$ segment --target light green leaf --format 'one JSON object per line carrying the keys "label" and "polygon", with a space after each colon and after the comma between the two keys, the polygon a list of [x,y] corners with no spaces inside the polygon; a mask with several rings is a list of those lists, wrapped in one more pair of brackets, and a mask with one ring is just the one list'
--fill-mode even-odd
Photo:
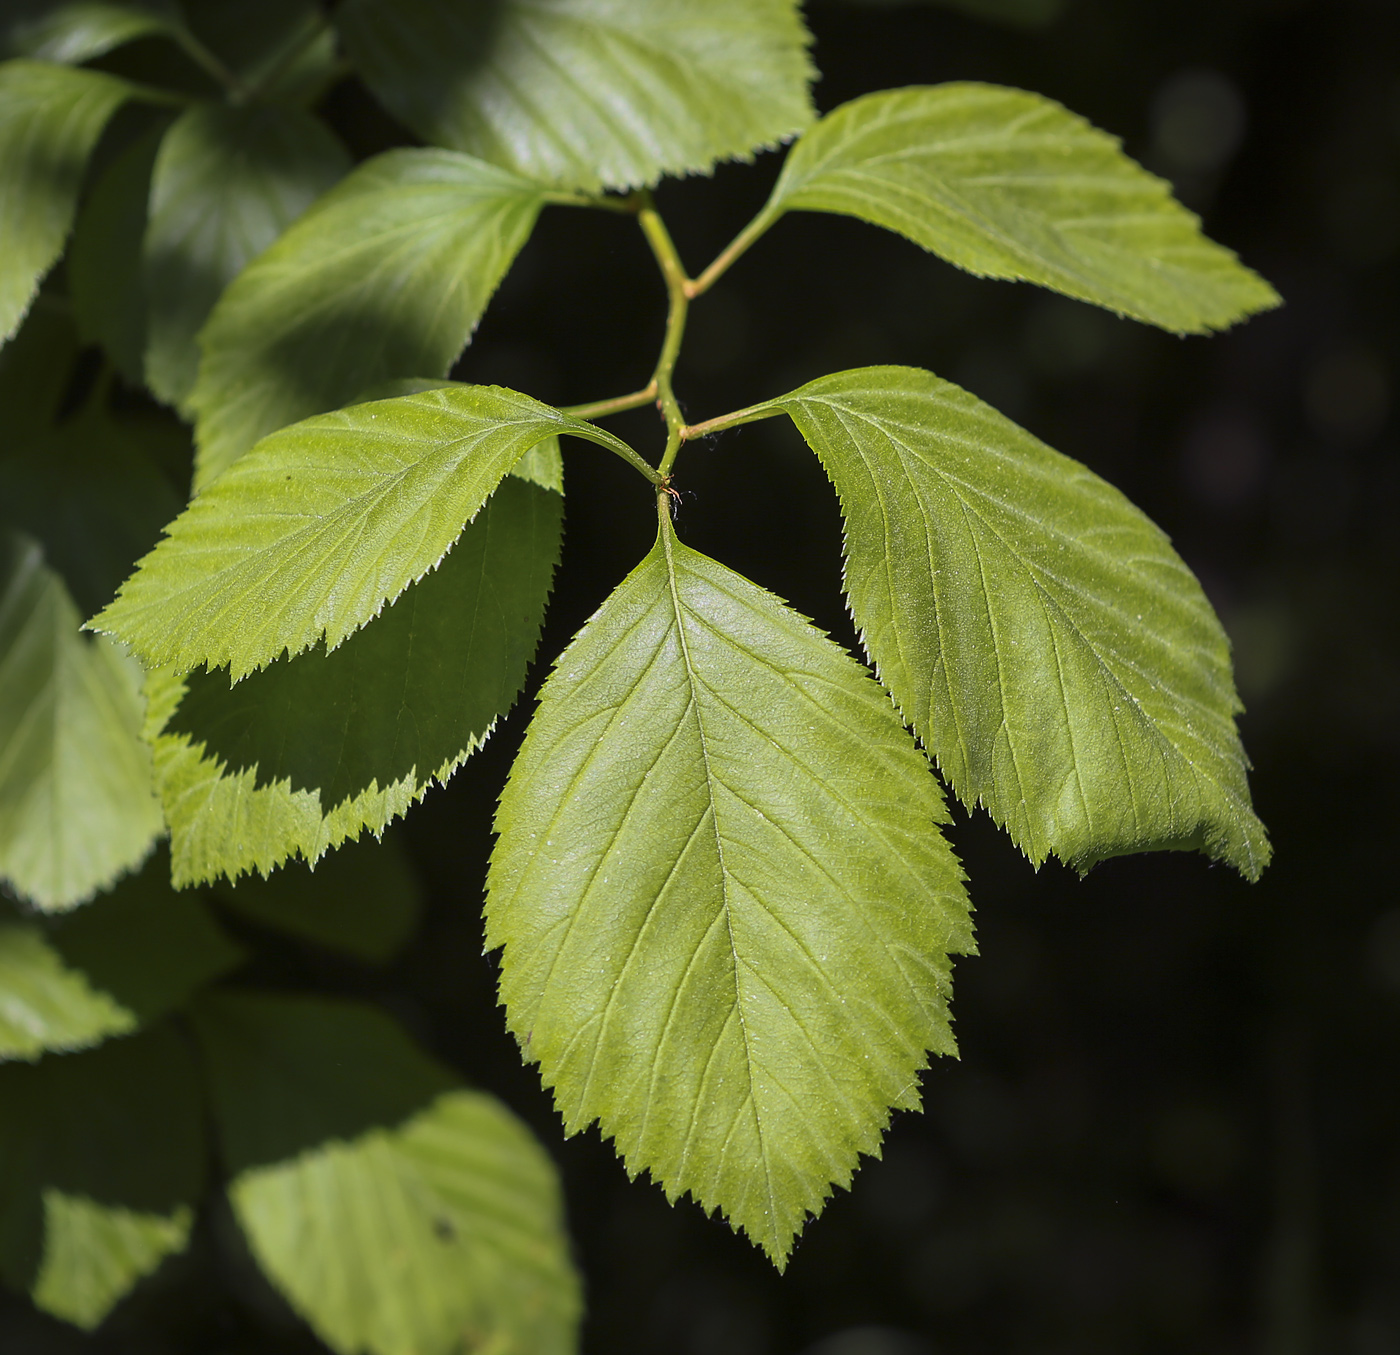
{"label": "light green leaf", "polygon": [[503,387],[456,387],[358,405],[304,422],[270,437],[194,500],[105,611],[92,621],[92,628],[121,637],[150,668],[230,665],[235,681],[275,660],[284,650],[293,657],[323,638],[332,651],[412,583],[434,568],[516,462],[545,438],[568,432],[631,457],[630,449],[606,432]]}
{"label": "light green leaf", "polygon": [[217,896],[229,909],[258,924],[302,938],[369,963],[384,963],[397,954],[412,934],[422,909],[419,885],[408,857],[392,834],[380,840],[350,843],[323,859],[314,871],[293,863],[266,879],[244,879],[235,884],[221,881],[214,887]]}
{"label": "light green leaf", "polygon": [[174,894],[153,864],[139,876],[126,881],[95,904],[45,926],[29,922],[0,922],[0,1060],[33,1059],[48,1051],[72,1051],[127,1033],[180,1005],[193,991],[238,964],[243,953],[227,939],[196,896]]}
{"label": "light green leaf", "polygon": [[370,87],[389,110],[426,140],[479,156],[545,182],[586,189],[638,187],[668,174],[708,172],[719,159],[749,159],[755,151],[775,146],[808,126],[813,117],[807,87],[814,74],[806,50],[809,39],[793,0],[546,0],[508,0],[474,7],[445,0],[347,0],[335,17],[347,49]]}
{"label": "light green leaf", "polygon": [[580,1302],[578,1281],[569,1260],[554,1166],[526,1128],[491,1096],[455,1089],[455,1078],[429,1060],[387,1019],[372,1009],[320,1000],[222,994],[203,999],[196,1024],[210,1067],[216,1118],[231,1172],[230,1197],[257,1261],[323,1340],[341,1355],[453,1355],[467,1348],[509,1355],[565,1355],[574,1350]]}
{"label": "light green leaf", "polygon": [[881,91],[846,103],[828,115],[793,148],[762,216],[768,221],[793,208],[837,212],[885,226],[976,275],[1030,281],[1175,332],[1199,333],[1224,327],[1280,301],[1270,285],[1201,233],[1199,220],[1171,197],[1170,186],[1122,154],[1119,141],[1042,95],[974,82]]}
{"label": "light green leaf", "polygon": [[882,691],[852,659],[768,593],[675,541],[666,525],[656,546],[558,659],[501,800],[488,886],[487,946],[503,948],[501,992],[510,1028],[552,1089],[570,1134],[596,1121],[616,1140],[631,1173],[648,1168],[673,1198],[688,1190],[706,1209],[720,1208],[781,1266],[808,1214],[819,1211],[833,1184],[848,1185],[860,1153],[876,1153],[892,1107],[916,1108],[927,1051],[955,1052],[948,1020],[949,955],[973,949],[961,870],[936,825],[948,820],[936,781]]}
{"label": "light green leaf", "polygon": [[151,173],[167,125],[161,123],[129,143],[97,179],[79,212],[67,258],[66,272],[74,316],[84,341],[100,343],[124,379],[135,388],[144,384],[144,356],[146,344],[146,304],[142,273],[142,243],[146,230]]}
{"label": "light green leaf", "polygon": [[450,151],[394,150],[363,164],[316,204],[227,289],[199,338],[205,355],[189,404],[198,416],[198,486],[202,486],[268,433],[313,414],[341,406],[377,382],[402,377],[444,376],[467,342],[494,290],[532,229],[545,198],[543,189],[500,169]]}
{"label": "light green leaf", "polygon": [[61,579],[45,566],[38,546],[9,532],[0,532],[0,881],[44,910],[63,910],[85,901],[144,860],[163,825],[153,790],[149,754],[139,738],[142,717],[139,668],[109,641],[81,636],[79,614]]}
{"label": "light green leaf", "polygon": [[202,1110],[194,1065],[185,1040],[161,1026],[128,1039],[112,1040],[95,1050],[0,1067],[0,1276],[53,1315],[91,1331],[137,1282],[186,1244],[203,1176]]}
{"label": "light green leaf", "polygon": [[13,336],[36,294],[40,280],[59,257],[70,228],[87,159],[112,114],[128,98],[129,86],[123,81],[99,72],[19,59],[0,65],[0,182],[6,186],[0,202],[0,344]]}
{"label": "light green leaf", "polygon": [[1199,849],[1256,879],[1270,856],[1265,831],[1251,809],[1244,755],[1232,717],[1241,709],[1231,677],[1228,641],[1200,586],[1162,532],[1112,486],[1047,446],[966,392],[917,368],[880,367],[826,376],[768,405],[788,411],[837,487],[846,521],[846,590],[867,651],[900,707],[966,805],[983,804],[1037,865],[1051,852],[1082,869],[1109,855],[1165,848]]}
{"label": "light green leaf", "polygon": [[75,0],[71,3],[40,3],[12,0],[20,14],[7,24],[7,47],[12,53],[44,61],[72,64],[85,62],[138,38],[169,33],[180,24],[178,9],[167,0]]}
{"label": "light green leaf", "polygon": [[188,110],[171,127],[161,144],[150,185],[150,215],[144,238],[144,274],[149,313],[145,373],[153,392],[165,402],[180,405],[194,386],[200,356],[194,339],[224,287],[351,167],[346,151],[321,121],[297,109],[267,104],[237,107],[207,103]]}
{"label": "light green leaf", "polygon": [[250,675],[231,689],[226,674],[199,670],[176,682],[158,677],[148,733],[155,748],[156,779],[171,829],[174,879],[180,885],[256,870],[266,874],[297,853],[310,863],[366,828],[377,835],[437,783],[444,783],[484,740],[517,697],[537,642],[561,539],[562,497],[511,474],[462,534],[440,567],[413,585],[374,621],[328,655],[319,648]]}

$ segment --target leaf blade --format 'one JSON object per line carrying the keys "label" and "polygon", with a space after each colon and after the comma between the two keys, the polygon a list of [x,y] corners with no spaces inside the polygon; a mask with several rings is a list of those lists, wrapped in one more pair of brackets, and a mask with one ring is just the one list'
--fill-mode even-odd
{"label": "leaf blade", "polygon": [[947,819],[935,782],[881,692],[856,663],[767,593],[665,536],[558,660],[502,798],[488,886],[487,946],[503,948],[501,991],[511,1029],[554,1092],[569,1133],[597,1119],[634,1171],[649,1167],[672,1198],[689,1190],[707,1210],[719,1207],[781,1266],[807,1213],[819,1210],[833,1183],[847,1185],[858,1154],[876,1151],[891,1106],[917,1106],[916,1074],[931,1051],[953,1052],[946,1012],[949,956],[973,945],[960,869],[935,825]]}
{"label": "leaf blade", "polygon": [[1250,805],[1244,753],[1232,718],[1241,708],[1231,677],[1228,641],[1199,585],[1161,531],[1109,484],[1043,444],[971,395],[919,369],[890,367],[834,374],[770,403],[789,413],[836,485],[846,519],[846,588],[852,611],[881,678],[966,805],[984,804],[1037,865],[1051,852],[1082,869],[1118,852],[1196,846],[1256,879],[1270,855],[1265,833]]}
{"label": "leaf blade", "polygon": [[744,158],[787,139],[810,124],[808,36],[792,0],[710,0],[703,8],[673,0],[624,5],[603,0],[567,0],[549,5],[513,0],[479,13],[437,0],[349,0],[335,19],[347,48],[383,105],[427,140],[479,156],[546,183],[585,189],[642,187],[667,174],[708,172],[719,159]]}
{"label": "leaf blade", "polygon": [[964,82],[886,91],[861,97],[833,111],[795,145],[763,214],[768,218],[795,209],[838,212],[884,226],[977,275],[1029,281],[1178,333],[1205,333],[1281,303],[1273,287],[1200,232],[1200,221],[1172,198],[1169,187],[1122,154],[1118,141],[1044,96],[1002,87]]}

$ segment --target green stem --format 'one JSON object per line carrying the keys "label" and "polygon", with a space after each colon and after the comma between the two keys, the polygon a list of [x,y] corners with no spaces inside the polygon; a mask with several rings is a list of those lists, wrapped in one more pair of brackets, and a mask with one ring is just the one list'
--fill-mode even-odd
{"label": "green stem", "polygon": [[776,221],[780,213],[770,213],[766,206],[711,263],[697,278],[687,283],[687,296],[692,299],[706,292],[741,255],[747,251]]}
{"label": "green stem", "polygon": [[668,479],[681,444],[685,421],[674,393],[672,379],[684,332],[689,302],[688,290],[690,283],[671,238],[648,193],[643,193],[638,214],[639,223],[661,270],[667,287],[669,303],[664,340],[653,378],[659,406],[667,424],[667,442],[658,470],[663,479]]}
{"label": "green stem", "polygon": [[787,411],[766,402],[763,404],[749,407],[713,418],[694,425],[687,425],[680,430],[683,442],[706,436],[747,423],[778,416]]}
{"label": "green stem", "polygon": [[639,205],[636,194],[624,197],[603,195],[591,195],[561,190],[550,190],[543,194],[544,201],[549,204],[594,208],[633,216],[638,210]]}
{"label": "green stem", "polygon": [[[331,26],[326,14],[318,12],[314,19],[300,36],[292,39],[271,65],[244,93],[245,99],[257,99],[273,86]],[[340,74],[349,74],[349,63],[340,62],[344,69]]]}
{"label": "green stem", "polygon": [[561,412],[576,418],[590,420],[640,407],[654,401],[657,396],[657,384],[654,380],[645,387],[633,393],[608,399],[562,408]]}
{"label": "green stem", "polygon": [[177,43],[190,59],[224,88],[232,102],[241,103],[247,98],[249,91],[235,72],[229,67],[190,30],[187,25],[181,23],[171,28],[170,32]]}

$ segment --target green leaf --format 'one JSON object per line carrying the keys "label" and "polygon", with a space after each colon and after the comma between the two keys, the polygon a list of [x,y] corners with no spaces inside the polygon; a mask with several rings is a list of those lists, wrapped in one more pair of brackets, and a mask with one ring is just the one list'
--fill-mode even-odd
{"label": "green leaf", "polygon": [[222,291],[253,257],[262,252],[319,196],[350,170],[350,157],[321,121],[297,109],[270,105],[228,106],[208,103],[188,110],[172,125],[161,144],[150,186],[150,215],[144,241],[144,272],[149,314],[145,372],[153,393],[168,403],[180,405],[194,386],[199,358],[195,337]]}
{"label": "green leaf", "polygon": [[461,386],[359,405],[311,419],[271,436],[196,497],[92,627],[119,637],[151,668],[230,665],[234,681],[286,653],[293,657],[323,638],[332,652],[415,580],[434,568],[517,461],[546,438],[567,432],[632,457],[630,448],[602,430],[505,388]]}
{"label": "green leaf", "polygon": [[447,0],[349,0],[337,12],[336,23],[354,63],[385,107],[426,140],[464,151],[545,182],[591,190],[649,185],[665,174],[707,172],[721,159],[749,159],[755,151],[775,146],[808,126],[813,117],[807,87],[814,73],[806,52],[809,37],[792,0],[560,0],[509,0],[466,6]]}
{"label": "green leaf", "polygon": [[180,24],[178,10],[167,0],[122,0],[75,0],[71,3],[27,3],[23,0],[14,0],[19,15],[6,25],[7,51],[34,59],[75,65],[94,58],[138,38],[169,33]]}
{"label": "green leaf", "polygon": [[130,142],[97,179],[79,212],[65,266],[75,318],[84,341],[99,343],[127,382],[137,388],[145,382],[144,357],[146,342],[146,303],[142,272],[142,245],[147,223],[151,173],[167,126],[163,122]]}
{"label": "green leaf", "polygon": [[203,486],[265,435],[302,418],[341,406],[375,383],[398,377],[444,376],[462,350],[500,280],[525,242],[545,200],[542,188],[497,168],[448,151],[394,150],[363,164],[315,205],[228,288],[199,339],[205,353],[189,406],[198,414],[198,486]]}
{"label": "green leaf", "polygon": [[152,705],[149,733],[155,748],[156,778],[172,834],[174,880],[181,885],[257,870],[266,874],[297,853],[310,863],[366,828],[377,835],[437,783],[444,783],[488,735],[518,695],[537,642],[562,534],[562,498],[512,474],[498,489],[437,570],[423,577],[368,626],[327,655],[322,648],[249,675],[230,690],[225,673],[196,671],[171,687],[169,677]]}
{"label": "green leaf", "polygon": [[35,1059],[44,1052],[77,1050],[134,1030],[179,1005],[199,987],[228,971],[242,959],[242,953],[225,935],[196,896],[171,892],[154,864],[98,902],[47,926],[19,921],[0,923],[0,1060]]}
{"label": "green leaf", "polygon": [[370,963],[385,963],[398,952],[412,935],[422,908],[418,883],[408,857],[391,834],[381,841],[352,843],[322,860],[314,871],[294,864],[264,880],[246,878],[236,884],[219,882],[215,894],[229,909],[258,924],[294,935]]}
{"label": "green leaf", "polygon": [[109,641],[81,636],[79,614],[60,578],[44,565],[41,552],[30,540],[0,532],[0,880],[42,909],[56,912],[85,901],[144,860],[163,825],[152,787],[150,757],[139,736],[142,716],[139,668]]}
{"label": "green leaf", "polygon": [[976,275],[1030,281],[1172,331],[1193,334],[1218,329],[1280,302],[1270,285],[1201,233],[1199,219],[1172,198],[1170,187],[1122,154],[1119,142],[1048,98],[1023,91],[972,82],[878,92],[833,110],[793,148],[762,216],[768,221],[793,208],[837,212],[884,226]]}
{"label": "green leaf", "polygon": [[44,1058],[39,1063],[0,1065],[0,1278],[30,1296],[42,1310],[91,1331],[140,1279],[186,1245],[203,1174],[202,1110],[193,1062],[184,1039],[162,1027],[82,1053]]}
{"label": "green leaf", "polygon": [[113,112],[128,98],[129,86],[123,81],[98,72],[24,60],[0,63],[0,181],[5,187],[0,206],[0,344],[14,336],[37,291],[40,280],[60,256],[71,224],[87,159]]}
{"label": "green leaf", "polygon": [[1228,641],[1199,584],[1160,530],[1114,488],[952,384],[917,369],[882,366],[826,376],[768,405],[789,413],[837,488],[846,522],[846,587],[851,609],[879,675],[966,805],[983,804],[1037,865],[1051,852],[1083,870],[1105,856],[1163,848],[1199,849],[1256,879],[1270,856],[1265,830],[1251,809],[1244,753],[1232,718],[1241,708],[1232,680]]}
{"label": "green leaf", "polygon": [[[5,462],[43,435],[51,425],[64,394],[68,388],[80,342],[65,305],[42,293],[13,340],[0,348],[0,409],[4,409],[4,437],[0,441],[0,474],[4,473]],[[4,498],[0,495],[0,517],[4,514]]]}
{"label": "green leaf", "polygon": [[675,541],[666,525],[656,546],[558,659],[501,800],[488,886],[487,946],[503,948],[501,991],[511,1029],[554,1093],[569,1134],[597,1121],[616,1140],[631,1173],[648,1168],[673,1198],[688,1190],[707,1209],[720,1208],[781,1266],[807,1214],[819,1211],[833,1184],[848,1185],[859,1153],[876,1153],[891,1107],[916,1108],[927,1051],[955,1052],[947,1014],[950,955],[973,949],[961,870],[936,825],[948,821],[936,781],[881,690],[856,662],[768,593]]}
{"label": "green leaf", "polygon": [[216,1119],[233,1179],[228,1193],[260,1266],[324,1341],[342,1355],[454,1355],[465,1348],[511,1355],[563,1355],[574,1350],[580,1303],[578,1280],[570,1266],[555,1168],[525,1127],[491,1096],[456,1089],[453,1076],[424,1056],[385,1016],[353,1003],[229,994],[206,997],[197,1010],[197,1027],[210,1069]]}

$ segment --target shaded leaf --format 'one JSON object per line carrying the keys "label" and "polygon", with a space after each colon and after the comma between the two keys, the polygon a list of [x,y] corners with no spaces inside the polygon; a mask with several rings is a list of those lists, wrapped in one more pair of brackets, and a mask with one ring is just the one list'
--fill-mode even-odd
{"label": "shaded leaf", "polygon": [[81,1053],[0,1068],[0,1276],[12,1287],[28,1292],[39,1308],[91,1331],[139,1280],[186,1245],[203,1174],[202,1108],[192,1059],[184,1040],[164,1026]]}
{"label": "shaded leaf", "polygon": [[168,33],[180,25],[179,10],[168,0],[73,0],[69,3],[35,3],[31,0],[10,0],[18,12],[5,26],[7,52],[49,62],[79,64],[141,37]]}
{"label": "shaded leaf", "polygon": [[61,254],[73,217],[87,159],[112,114],[129,96],[127,83],[99,72],[19,59],[0,65],[0,180],[6,187],[0,199],[0,313],[0,343],[12,338],[37,292],[40,280]]}
{"label": "shaded leaf", "polygon": [[559,1188],[553,1165],[525,1127],[491,1096],[457,1089],[452,1075],[425,1057],[389,1020],[371,1008],[325,1000],[220,994],[202,1000],[196,1024],[211,1072],[216,1119],[233,1179],[229,1191],[236,1215],[263,1270],[328,1345],[340,1353],[454,1355],[465,1347],[514,1355],[562,1355],[573,1350],[580,1305],[578,1281],[568,1261]]}
{"label": "shaded leaf", "polygon": [[1232,717],[1241,709],[1231,677],[1228,640],[1195,578],[1161,531],[1114,488],[957,387],[918,369],[883,366],[826,376],[769,405],[788,411],[838,489],[846,522],[846,590],[865,645],[883,681],[966,805],[984,804],[1036,864],[1052,852],[1083,870],[1106,855],[1163,848],[1198,848],[1256,879],[1270,855],[1265,831],[1250,807],[1245,758]]}
{"label": "shaded leaf", "polygon": [[189,109],[171,126],[161,144],[150,185],[150,215],[144,238],[144,275],[148,312],[145,376],[156,396],[178,406],[194,386],[199,360],[195,337],[224,288],[322,193],[350,170],[350,157],[322,122],[299,110],[282,106],[205,104]]}
{"label": "shaded leaf", "polygon": [[129,1032],[176,1007],[198,988],[237,965],[243,954],[224,934],[195,895],[176,895],[162,879],[163,873],[154,862],[139,876],[125,881],[97,903],[48,925],[17,921],[0,923],[0,1060],[33,1059],[48,1051],[72,1051]]}
{"label": "shaded leaf", "polygon": [[321,648],[250,675],[230,690],[226,674],[197,671],[164,686],[150,713],[157,781],[172,836],[174,878],[179,885],[256,870],[266,874],[297,853],[310,863],[366,828],[377,835],[437,783],[444,782],[486,738],[517,697],[537,643],[561,536],[562,498],[512,475],[501,485],[437,570],[413,585],[375,621],[328,655]]}
{"label": "shaded leaf", "polygon": [[122,638],[149,667],[230,666],[235,681],[286,653],[293,657],[323,638],[332,652],[413,582],[435,567],[516,462],[544,439],[566,432],[630,455],[626,446],[602,430],[501,387],[456,387],[360,405],[305,421],[270,437],[197,497],[91,626]]}
{"label": "shaded leaf", "polygon": [[[0,406],[5,412],[5,436],[0,441],[0,473],[4,473],[5,463],[49,428],[70,381],[80,342],[66,307],[46,294],[40,294],[14,339],[0,349]],[[0,514],[4,513],[4,499],[0,497]]]}
{"label": "shaded leaf", "polygon": [[769,218],[795,208],[843,213],[893,230],[976,275],[1030,281],[1169,330],[1194,334],[1224,327],[1280,301],[1270,285],[1201,233],[1199,220],[1171,196],[1170,186],[1125,157],[1117,140],[1042,95],[985,84],[955,83],[878,92],[844,104],[828,115],[792,149],[764,213]]}
{"label": "shaded leaf", "polygon": [[708,171],[721,159],[748,159],[755,151],[777,145],[809,125],[812,115],[807,87],[814,74],[805,49],[809,39],[793,0],[633,0],[501,0],[469,6],[446,0],[349,0],[337,11],[336,24],[357,67],[383,104],[424,139],[478,156],[544,182],[589,189],[638,187],[666,175]]}
{"label": "shaded leaf", "polygon": [[252,921],[345,953],[370,963],[382,963],[393,957],[411,936],[422,907],[419,886],[407,856],[395,836],[387,835],[382,841],[350,843],[323,859],[314,871],[292,864],[264,880],[244,879],[235,884],[221,882],[216,888],[218,898],[231,910]]}
{"label": "shaded leaf", "polygon": [[85,901],[144,860],[163,825],[152,787],[150,757],[139,736],[142,716],[139,668],[108,640],[80,635],[80,616],[60,578],[46,567],[36,544],[7,532],[0,533],[0,881],[44,910],[62,910]]}
{"label": "shaded leaf", "polygon": [[228,288],[199,338],[205,356],[189,404],[198,416],[198,486],[205,484],[265,435],[301,419],[343,405],[377,382],[400,377],[445,376],[470,336],[490,297],[532,229],[545,198],[541,188],[500,169],[450,151],[394,150],[364,163],[317,203]]}
{"label": "shaded leaf", "polygon": [[819,1211],[833,1184],[848,1185],[860,1153],[876,1153],[892,1107],[915,1108],[927,1051],[954,1052],[948,1019],[949,955],[973,948],[961,870],[936,826],[948,819],[936,781],[882,691],[856,662],[768,593],[675,541],[666,525],[656,546],[559,657],[502,797],[488,884],[487,946],[503,947],[501,990],[510,1028],[551,1088],[570,1134],[596,1121],[617,1143],[631,1172],[649,1169],[673,1198],[688,1190],[707,1209],[719,1208],[782,1266],[807,1215]]}

